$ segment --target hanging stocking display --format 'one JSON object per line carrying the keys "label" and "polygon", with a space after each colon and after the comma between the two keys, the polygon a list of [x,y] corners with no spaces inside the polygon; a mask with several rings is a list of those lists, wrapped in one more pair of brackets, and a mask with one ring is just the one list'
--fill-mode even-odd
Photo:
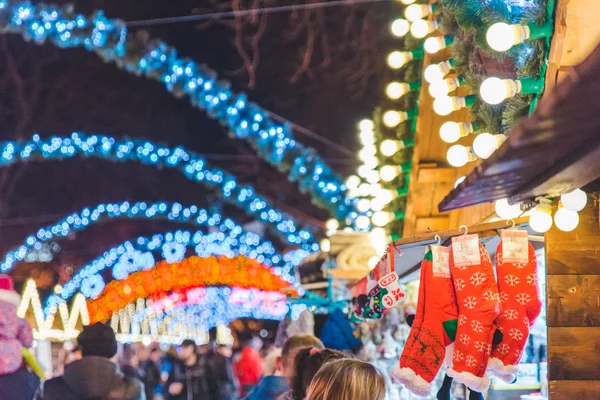
{"label": "hanging stocking display", "polygon": [[502,303],[502,312],[495,322],[503,333],[503,339],[499,345],[494,345],[488,367],[489,372],[508,383],[513,382],[518,370],[518,366],[529,335],[529,329],[534,323],[541,311],[542,306],[537,281],[537,264],[534,248],[527,240],[527,231],[511,230],[513,231],[503,231],[501,243],[498,247],[496,255],[496,261],[500,299]]}
{"label": "hanging stocking display", "polygon": [[485,374],[491,349],[495,329],[494,322],[499,313],[498,291],[490,258],[484,246],[479,243],[477,235],[465,235],[453,238],[450,254],[450,266],[459,310],[458,325],[453,356],[453,367],[448,369],[448,375],[457,381],[466,385],[472,390],[480,392],[486,390],[489,386],[489,379]]}
{"label": "hanging stocking display", "polygon": [[438,246],[432,246],[434,250],[427,253],[421,265],[421,272],[417,311],[411,327],[410,333],[400,359],[400,365],[395,367],[393,371],[395,378],[403,384],[413,393],[420,396],[430,395],[431,385],[445,358],[446,346],[450,345],[454,332],[447,331],[456,325],[457,313],[457,307],[448,264],[448,249]]}

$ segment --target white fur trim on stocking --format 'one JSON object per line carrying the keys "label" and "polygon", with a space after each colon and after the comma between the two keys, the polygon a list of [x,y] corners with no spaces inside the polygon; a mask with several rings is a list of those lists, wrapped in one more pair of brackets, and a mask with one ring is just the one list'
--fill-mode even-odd
{"label": "white fur trim on stocking", "polygon": [[447,375],[453,378],[457,381],[466,385],[470,389],[477,392],[481,392],[486,391],[489,387],[489,377],[485,375],[482,377],[478,377],[471,373],[467,372],[460,372],[456,371],[452,368],[447,369]]}
{"label": "white fur trim on stocking", "polygon": [[393,376],[399,381],[408,389],[416,395],[424,397],[431,395],[431,384],[415,373],[412,369],[408,368],[400,368],[399,366],[395,366],[392,371]]}
{"label": "white fur trim on stocking", "polygon": [[497,378],[503,381],[508,384],[511,384],[515,382],[516,374],[505,374],[497,373],[496,371],[495,375]]}
{"label": "white fur trim on stocking", "polygon": [[454,342],[452,343],[446,347],[445,359],[444,360],[445,366],[450,369],[453,365],[453,360],[454,346]]}
{"label": "white fur trim on stocking", "polygon": [[499,358],[491,357],[488,362],[487,372],[495,376],[506,375],[516,375],[518,372],[518,366],[509,364],[510,365],[505,365]]}
{"label": "white fur trim on stocking", "polygon": [[14,305],[17,307],[19,306],[21,299],[20,295],[15,291],[9,290],[0,290],[0,301],[4,301]]}

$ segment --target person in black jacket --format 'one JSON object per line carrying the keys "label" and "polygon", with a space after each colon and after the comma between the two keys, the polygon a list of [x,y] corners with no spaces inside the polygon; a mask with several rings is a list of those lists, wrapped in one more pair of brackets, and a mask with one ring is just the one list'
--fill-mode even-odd
{"label": "person in black jacket", "polygon": [[179,360],[174,364],[166,385],[167,400],[222,400],[218,388],[218,384],[213,372],[208,364],[204,355],[199,355],[197,351],[195,342],[191,340],[185,340],[178,350]]}
{"label": "person in black jacket", "polygon": [[38,391],[37,400],[78,400],[85,399],[108,400],[144,400],[145,396],[141,382],[124,376],[117,365],[110,360],[117,352],[117,343],[114,332],[111,327],[99,323],[84,327],[83,331],[78,338],[78,343],[82,350],[82,359],[66,365],[63,376],[57,377],[44,382]]}
{"label": "person in black jacket", "polygon": [[161,383],[161,375],[159,367],[160,357],[160,350],[157,348],[152,348],[148,358],[140,362],[140,370],[145,389],[146,397],[147,400],[154,400],[156,386]]}
{"label": "person in black jacket", "polygon": [[234,374],[231,359],[223,354],[228,348],[225,346],[212,348],[207,355],[207,362],[217,381],[220,397],[223,400],[233,400],[237,399],[237,391],[238,393],[237,383]]}

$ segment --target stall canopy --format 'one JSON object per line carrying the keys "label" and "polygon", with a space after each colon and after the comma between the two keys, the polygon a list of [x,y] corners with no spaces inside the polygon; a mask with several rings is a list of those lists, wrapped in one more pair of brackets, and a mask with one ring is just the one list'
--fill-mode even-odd
{"label": "stall canopy", "polygon": [[441,212],[506,198],[512,202],[526,202],[545,195],[556,196],[595,182],[600,176],[600,98],[600,45],[580,64],[572,69],[563,81],[555,87],[551,94],[543,98],[539,106],[530,117],[521,121],[513,130],[504,144],[488,159],[483,162],[440,202],[438,207]]}

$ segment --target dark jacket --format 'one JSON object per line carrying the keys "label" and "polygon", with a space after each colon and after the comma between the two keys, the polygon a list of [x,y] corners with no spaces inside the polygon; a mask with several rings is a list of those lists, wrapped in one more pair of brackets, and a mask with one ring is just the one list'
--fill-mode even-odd
{"label": "dark jacket", "polygon": [[[218,384],[213,372],[208,365],[204,356],[198,354],[198,360],[193,366],[189,367],[185,366],[182,362],[178,360],[173,365],[171,373],[165,387],[167,399],[172,400],[222,400],[218,388]],[[182,383],[184,387],[183,392],[175,396],[169,394],[169,388],[170,384],[175,382]]]}
{"label": "dark jacket", "polygon": [[235,378],[231,361],[226,357],[215,351],[207,355],[207,362],[215,377],[221,400],[232,400],[237,399],[237,383]]}
{"label": "dark jacket", "polygon": [[362,347],[362,343],[360,339],[354,336],[354,329],[341,309],[336,309],[329,317],[322,329],[321,340],[326,348],[342,351],[354,351],[358,350]]}
{"label": "dark jacket", "polygon": [[0,375],[0,400],[10,400],[14,399],[25,400],[32,400],[40,384],[39,378],[34,374],[25,368],[23,367],[12,373]]}
{"label": "dark jacket", "polygon": [[137,380],[125,377],[116,365],[106,358],[94,356],[87,356],[79,360],[67,365],[62,376],[48,380],[42,386],[37,398],[39,400],[85,400],[89,399],[100,400],[145,400],[143,385]]}
{"label": "dark jacket", "polygon": [[279,376],[264,376],[259,382],[255,388],[250,392],[246,398],[246,400],[275,400],[281,395],[289,390],[289,386],[286,378]]}
{"label": "dark jacket", "polygon": [[150,359],[147,359],[140,364],[140,368],[142,373],[142,382],[143,380],[147,400],[153,400],[155,394],[155,390],[156,386],[160,384],[161,380],[161,375],[160,370],[158,366],[155,362]]}

